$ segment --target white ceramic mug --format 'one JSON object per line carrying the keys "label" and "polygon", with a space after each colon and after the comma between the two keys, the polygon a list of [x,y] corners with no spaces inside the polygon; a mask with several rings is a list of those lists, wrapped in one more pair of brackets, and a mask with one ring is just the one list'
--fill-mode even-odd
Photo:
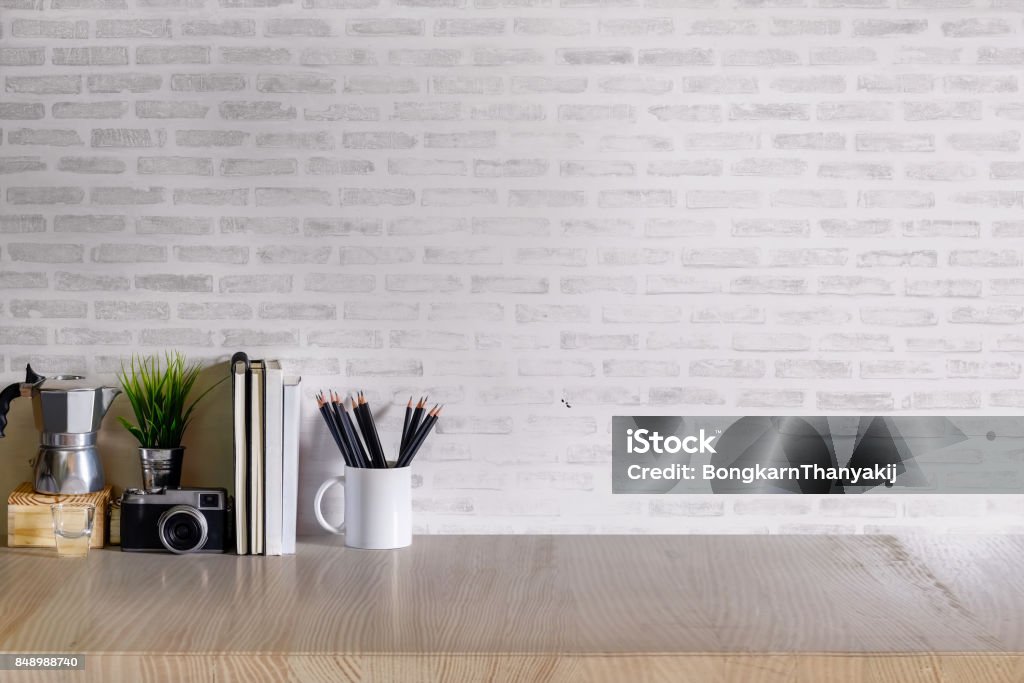
{"label": "white ceramic mug", "polygon": [[[411,545],[411,468],[360,468],[346,467],[343,475],[333,477],[323,482],[315,496],[314,509],[317,520],[324,529],[335,534],[345,534],[345,546],[366,549],[389,549],[405,547]],[[328,489],[335,484],[342,485],[344,492],[344,518],[339,526],[332,525],[323,516],[322,504],[323,498]]]}

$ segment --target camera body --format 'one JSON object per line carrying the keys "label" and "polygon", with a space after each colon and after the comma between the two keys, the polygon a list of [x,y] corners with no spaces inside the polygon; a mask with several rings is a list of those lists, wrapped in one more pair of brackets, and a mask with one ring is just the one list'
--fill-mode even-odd
{"label": "camera body", "polygon": [[229,526],[230,517],[227,491],[221,488],[180,488],[149,492],[136,489],[127,489],[122,496],[120,527],[122,552],[169,552],[177,554],[196,553],[225,553],[230,541]]}

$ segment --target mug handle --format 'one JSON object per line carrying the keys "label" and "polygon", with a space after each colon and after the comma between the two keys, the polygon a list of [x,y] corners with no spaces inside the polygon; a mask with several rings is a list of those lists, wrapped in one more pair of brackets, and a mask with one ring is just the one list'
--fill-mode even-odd
{"label": "mug handle", "polygon": [[324,530],[339,535],[344,534],[345,528],[344,518],[341,524],[337,526],[332,525],[324,518],[322,510],[322,500],[324,495],[329,488],[336,484],[341,485],[344,490],[345,479],[344,475],[339,475],[326,480],[322,483],[315,496],[314,503],[314,510],[317,521]]}

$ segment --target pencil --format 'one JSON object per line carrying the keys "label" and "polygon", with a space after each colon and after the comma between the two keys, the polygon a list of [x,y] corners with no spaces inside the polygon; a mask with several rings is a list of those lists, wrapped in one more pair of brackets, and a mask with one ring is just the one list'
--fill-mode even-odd
{"label": "pencil", "polygon": [[423,425],[414,439],[410,441],[408,448],[403,454],[396,466],[403,467],[409,465],[438,420],[441,411],[444,406],[435,406],[430,412],[425,420]]}
{"label": "pencil", "polygon": [[342,411],[343,405],[340,405],[340,400],[336,392],[332,390],[330,392],[330,398],[331,414],[333,415],[337,430],[342,440],[346,446],[350,454],[350,458],[354,467],[360,466],[360,460],[358,454],[356,443],[351,439],[349,434],[345,431],[343,426]]}
{"label": "pencil", "polygon": [[[328,405],[336,425],[339,429],[339,433],[341,433],[340,426],[340,415],[337,398],[335,392],[332,390],[328,392],[329,400]],[[342,435],[344,437],[343,432]]]}
{"label": "pencil", "polygon": [[362,441],[367,445],[367,467],[380,467],[379,461],[370,429],[370,424],[367,420],[367,413],[362,406],[356,393],[356,397],[352,399],[352,416],[359,428],[359,432],[362,436]]}
{"label": "pencil", "polygon": [[332,418],[329,414],[329,409],[327,406],[322,394],[317,394],[317,402],[318,408],[345,462],[347,466],[352,466],[351,458]]}
{"label": "pencil", "polygon": [[356,392],[356,396],[353,399],[352,411],[357,420],[358,425],[368,454],[369,467],[378,467],[377,455],[371,438],[370,431],[365,412],[363,407],[362,396],[360,392]]}
{"label": "pencil", "polygon": [[[346,406],[346,399],[341,400],[345,416],[348,418],[348,422],[352,429],[353,433],[357,439],[365,436],[362,423],[362,418],[357,408],[357,403],[355,399],[350,396],[346,398],[351,404]],[[362,452],[368,464],[372,459],[372,453],[369,448],[369,443],[360,439],[360,444]],[[366,464],[367,468],[372,465]]]}
{"label": "pencil", "polygon": [[368,459],[351,420],[345,407],[343,399],[340,403],[342,414],[342,427],[349,439],[354,444],[355,450],[356,461],[358,467],[369,467]]}
{"label": "pencil", "polygon": [[335,392],[331,391],[330,393],[329,412],[333,419],[340,438],[347,449],[354,467],[359,465],[356,449],[356,445],[349,439],[343,428],[338,402],[337,396]]}
{"label": "pencil", "polygon": [[382,453],[379,452],[377,446],[373,440],[373,431],[370,422],[370,418],[365,404],[365,400],[359,392],[357,398],[353,402],[353,413],[357,416],[359,425],[368,455],[368,466],[374,468],[379,468],[383,466],[381,461],[383,460]]}
{"label": "pencil", "polygon": [[[408,442],[405,448],[400,455],[400,458],[408,453],[412,444],[417,440],[429,422],[438,406],[436,403],[424,416],[416,429],[412,431]],[[426,405],[424,405],[424,409],[426,409]]]}
{"label": "pencil", "polygon": [[404,449],[407,442],[412,412],[412,396],[410,396],[405,410],[405,414],[399,449],[399,455]]}
{"label": "pencil", "polygon": [[370,406],[364,395],[360,391],[360,399],[365,419],[370,431],[369,435],[378,460],[378,467],[387,468],[388,466],[383,450]]}
{"label": "pencil", "polygon": [[406,449],[401,455],[400,460],[401,466],[405,466],[409,465],[428,435],[432,429],[437,419],[437,415],[439,411],[439,407],[436,404],[426,415],[415,435],[411,437]]}
{"label": "pencil", "polygon": [[[391,467],[385,455],[369,402],[362,391],[350,396],[352,415],[350,416],[345,400],[335,390],[315,393],[318,409],[347,466],[362,468],[387,468]],[[393,467],[404,467],[410,464],[435,426],[444,406],[436,404],[427,412],[427,396],[420,397],[414,406],[411,395],[407,402],[398,453]]]}
{"label": "pencil", "polygon": [[427,397],[421,397],[417,403],[410,422],[407,439],[400,449],[400,458],[408,446],[410,440],[412,440],[418,430],[426,403]]}

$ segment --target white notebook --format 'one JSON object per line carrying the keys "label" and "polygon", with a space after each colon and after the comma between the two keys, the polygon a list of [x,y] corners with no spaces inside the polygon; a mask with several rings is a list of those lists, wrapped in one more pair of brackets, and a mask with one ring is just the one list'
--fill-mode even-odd
{"label": "white notebook", "polygon": [[236,545],[236,551],[240,556],[249,552],[248,519],[248,451],[247,444],[249,436],[246,432],[246,423],[247,411],[245,386],[246,382],[246,366],[244,362],[236,362],[232,370],[233,426],[234,466],[234,510]]}
{"label": "white notebook", "polygon": [[264,555],[282,555],[282,534],[283,422],[283,373],[279,360],[266,360],[264,364],[265,399],[264,410],[265,427],[264,438],[265,457],[264,462]]}
{"label": "white notebook", "polygon": [[301,397],[300,386],[301,378],[296,376],[285,376],[284,381],[282,485],[282,554],[295,554],[296,547],[297,509],[299,466],[299,436],[301,416]]}
{"label": "white notebook", "polygon": [[265,401],[264,388],[264,374],[262,361],[251,361],[251,384],[252,388],[250,409],[251,413],[250,460],[250,499],[251,503],[249,536],[250,553],[257,555],[264,554],[264,532],[263,528],[264,516],[264,405]]}

